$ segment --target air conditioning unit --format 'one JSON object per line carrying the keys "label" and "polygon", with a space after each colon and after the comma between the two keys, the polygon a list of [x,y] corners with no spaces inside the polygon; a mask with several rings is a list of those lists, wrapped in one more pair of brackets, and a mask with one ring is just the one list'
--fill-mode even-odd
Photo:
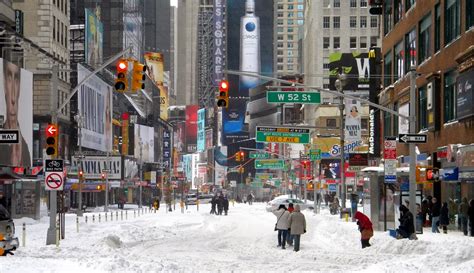
{"label": "air conditioning unit", "polygon": [[427,85],[427,110],[431,110],[433,107],[433,82],[429,82]]}

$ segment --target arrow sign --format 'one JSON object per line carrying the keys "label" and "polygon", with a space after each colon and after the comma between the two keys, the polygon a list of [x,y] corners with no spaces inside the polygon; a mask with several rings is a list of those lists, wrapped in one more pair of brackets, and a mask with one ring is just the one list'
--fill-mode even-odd
{"label": "arrow sign", "polygon": [[0,130],[0,144],[6,144],[19,143],[19,131],[17,130]]}
{"label": "arrow sign", "polygon": [[57,126],[54,124],[49,124],[46,130],[46,131],[49,137],[50,136],[55,136],[57,132]]}
{"label": "arrow sign", "polygon": [[399,142],[410,143],[426,143],[427,141],[427,135],[413,134],[399,134],[398,140]]}

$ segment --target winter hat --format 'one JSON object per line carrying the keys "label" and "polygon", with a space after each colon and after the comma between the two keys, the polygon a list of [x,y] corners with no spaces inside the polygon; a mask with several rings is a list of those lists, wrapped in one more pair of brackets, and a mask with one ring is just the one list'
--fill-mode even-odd
{"label": "winter hat", "polygon": [[278,210],[282,209],[286,210],[286,206],[284,204],[280,204]]}
{"label": "winter hat", "polygon": [[294,210],[295,212],[299,212],[301,209],[300,210],[300,205],[296,204],[295,206],[294,204]]}

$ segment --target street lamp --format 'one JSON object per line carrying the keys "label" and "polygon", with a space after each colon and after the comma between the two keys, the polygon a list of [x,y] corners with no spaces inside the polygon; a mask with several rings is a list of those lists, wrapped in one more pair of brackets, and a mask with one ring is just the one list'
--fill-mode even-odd
{"label": "street lamp", "polygon": [[[339,111],[340,109],[340,159],[341,163],[340,169],[341,173],[340,176],[342,187],[342,195],[340,196],[342,200],[342,208],[346,208],[346,190],[344,170],[344,165],[345,161],[344,154],[344,129],[345,125],[344,122],[344,97],[340,95]],[[335,86],[337,90],[342,94],[344,93],[344,88],[347,82],[347,74],[339,74],[335,82]]]}

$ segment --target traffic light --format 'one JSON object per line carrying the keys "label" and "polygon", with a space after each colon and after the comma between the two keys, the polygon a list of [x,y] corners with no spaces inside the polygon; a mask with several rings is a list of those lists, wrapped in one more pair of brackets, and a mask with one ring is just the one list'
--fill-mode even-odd
{"label": "traffic light", "polygon": [[235,155],[235,160],[238,162],[242,161],[241,160],[241,156],[240,152],[237,152]]}
{"label": "traffic light", "polygon": [[132,86],[131,91],[133,92],[137,92],[142,89],[145,89],[145,84],[144,82],[146,78],[145,73],[147,68],[146,65],[142,64],[137,61],[134,61],[133,66],[132,82]]}
{"label": "traffic light", "polygon": [[313,191],[312,190],[314,189],[314,185],[313,182],[309,182],[307,185],[307,190]]}
{"label": "traffic light", "polygon": [[245,160],[245,153],[242,151],[239,152],[240,160],[243,161]]}
{"label": "traffic light", "polygon": [[79,179],[83,179],[84,174],[82,170],[81,169],[78,173],[78,177]]}
{"label": "traffic light", "polygon": [[106,173],[101,173],[101,179],[104,180],[106,179]]}
{"label": "traffic light", "polygon": [[373,15],[379,15],[383,14],[383,0],[369,0],[369,6],[371,6],[369,10],[369,13]]}
{"label": "traffic light", "polygon": [[219,107],[223,107],[228,108],[229,102],[229,84],[227,80],[222,80],[219,84],[219,93],[217,101],[217,106]]}
{"label": "traffic light", "polygon": [[46,145],[47,143],[46,150],[46,154],[55,157],[58,155],[58,129],[56,124],[48,124],[47,128],[46,129]]}
{"label": "traffic light", "polygon": [[305,160],[301,162],[301,164],[304,170],[305,169],[309,169],[310,161]]}
{"label": "traffic light", "polygon": [[124,59],[120,59],[117,64],[117,77],[115,81],[115,90],[122,93],[126,91],[128,88],[128,81],[127,77],[128,69],[128,61]]}
{"label": "traffic light", "polygon": [[240,166],[239,169],[239,173],[242,173],[240,174],[244,173],[245,170],[244,167]]}

